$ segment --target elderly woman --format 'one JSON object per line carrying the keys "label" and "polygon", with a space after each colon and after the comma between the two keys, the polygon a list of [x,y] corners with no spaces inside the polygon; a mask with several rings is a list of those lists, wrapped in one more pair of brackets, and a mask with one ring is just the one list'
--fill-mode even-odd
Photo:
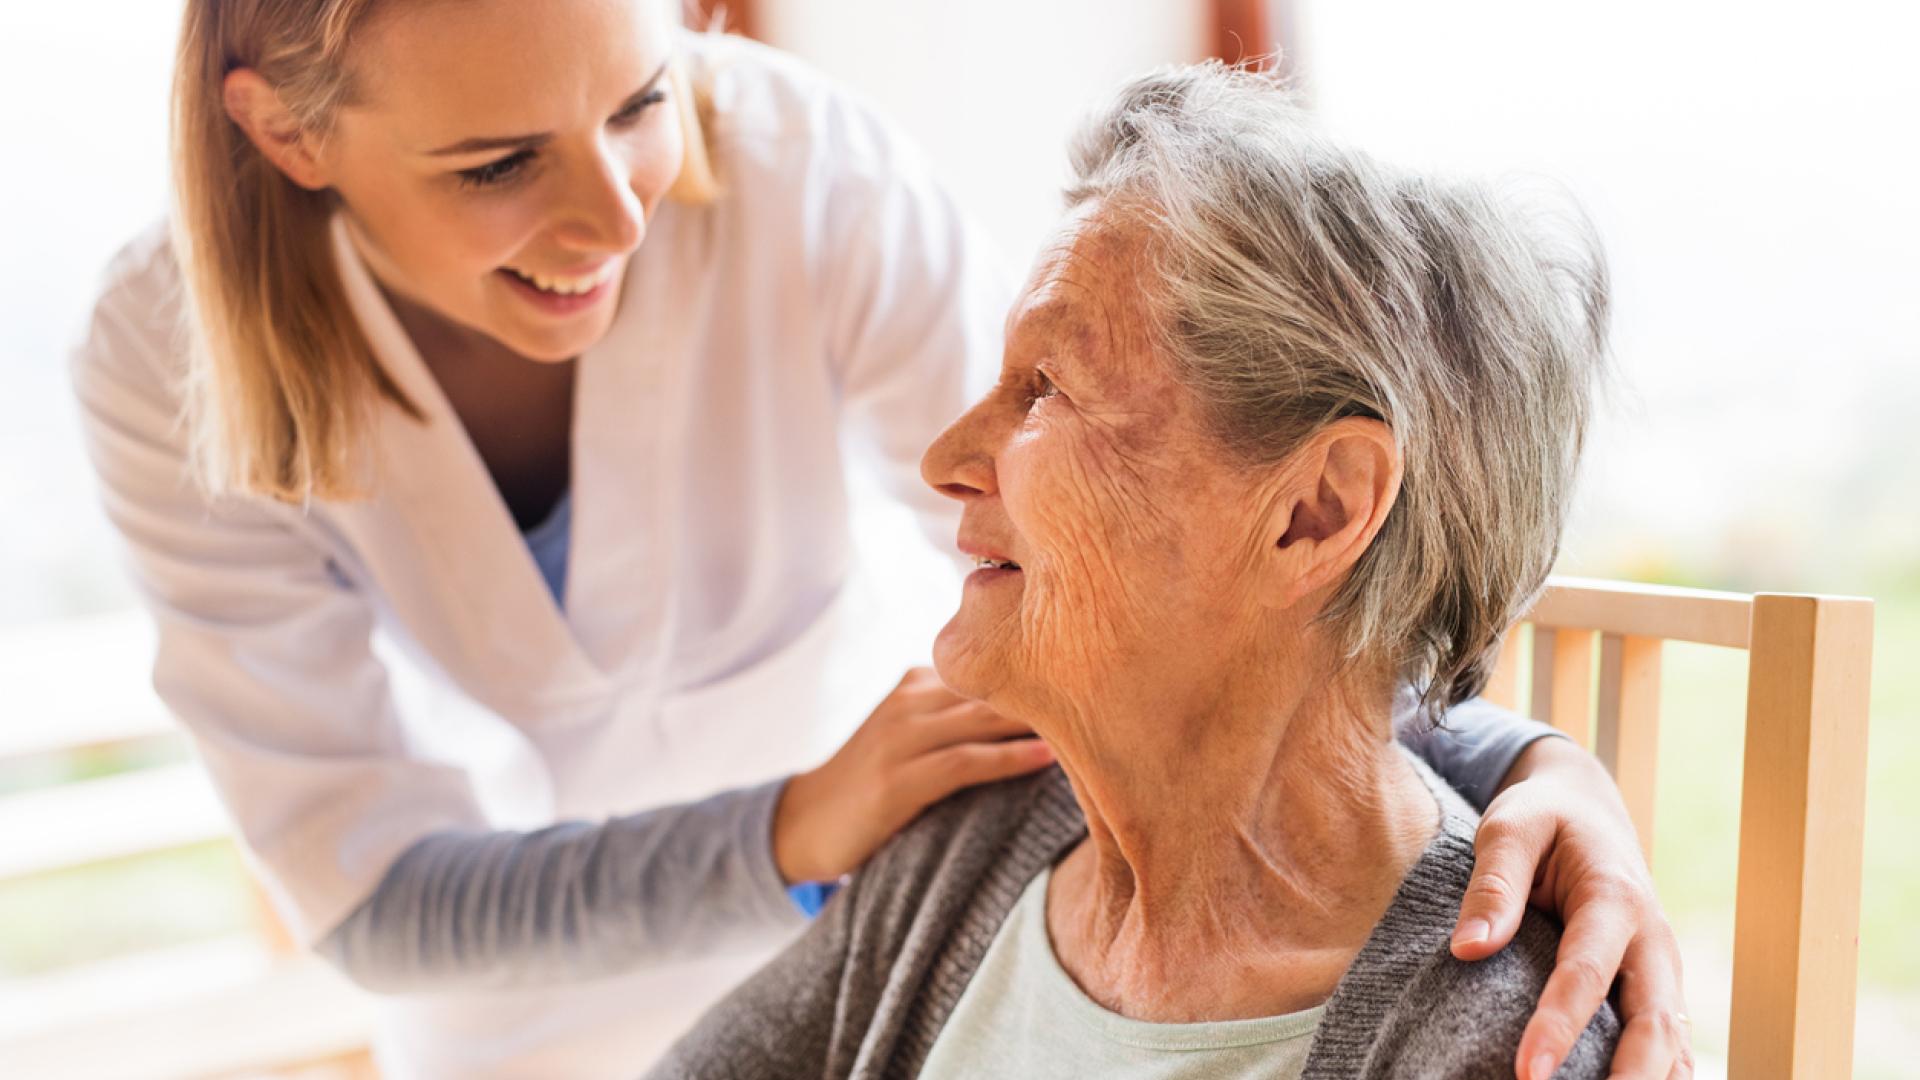
{"label": "elderly woman", "polygon": [[[1487,1077],[1510,1074],[1524,1024],[1553,964],[1558,928],[1531,912],[1511,947],[1475,965],[1451,956],[1448,936],[1473,866],[1474,813],[1394,740],[1395,709],[1433,719],[1483,686],[1503,632],[1540,588],[1554,559],[1603,348],[1604,272],[1584,229],[1562,241],[1485,189],[1390,169],[1314,134],[1268,79],[1209,65],[1139,80],[1077,146],[1069,215],[1015,306],[1000,383],[925,454],[926,480],[966,506],[958,543],[980,563],[934,652],[949,685],[1031,725],[1057,753],[1057,769],[959,796],[930,812],[859,873],[799,943],[724,1001],[659,1067],[665,1076]],[[1620,1026],[1603,1005],[1555,1076],[1603,1076]]]}

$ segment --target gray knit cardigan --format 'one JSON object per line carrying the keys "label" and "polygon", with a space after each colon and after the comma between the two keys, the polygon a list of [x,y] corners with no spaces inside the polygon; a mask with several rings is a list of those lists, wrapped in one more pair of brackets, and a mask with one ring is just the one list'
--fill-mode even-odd
{"label": "gray knit cardigan", "polygon": [[[889,844],[836,895],[802,938],[717,1004],[656,1066],[649,1077],[745,1080],[914,1078],[1005,918],[1029,882],[1085,836],[1085,820],[1057,766],[1031,777],[964,792],[928,812]],[[1530,910],[1510,947],[1479,963],[1458,962],[1449,952],[1450,934],[1473,867],[1473,813],[1423,766],[1417,766],[1442,802],[1442,824],[1328,1002],[1305,1065],[1305,1078],[1510,1078],[1520,1036],[1553,964],[1560,931],[1549,918]],[[1604,1077],[1620,1029],[1615,1011],[1604,1005],[1555,1076],[1563,1078]]]}

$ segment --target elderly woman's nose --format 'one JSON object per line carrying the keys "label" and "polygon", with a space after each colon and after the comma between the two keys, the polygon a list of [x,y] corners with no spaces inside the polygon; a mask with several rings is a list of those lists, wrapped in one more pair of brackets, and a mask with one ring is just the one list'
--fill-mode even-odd
{"label": "elderly woman's nose", "polygon": [[992,492],[995,488],[993,460],[987,437],[986,402],[982,402],[958,419],[936,438],[923,456],[922,474],[924,481],[940,493],[962,500]]}

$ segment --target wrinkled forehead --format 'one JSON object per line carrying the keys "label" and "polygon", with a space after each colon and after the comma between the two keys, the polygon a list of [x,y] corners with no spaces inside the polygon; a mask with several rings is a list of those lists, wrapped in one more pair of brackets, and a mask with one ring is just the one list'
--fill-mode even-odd
{"label": "wrinkled forehead", "polygon": [[1043,247],[1008,320],[1009,362],[1035,363],[1044,355],[1055,363],[1076,365],[1083,376],[1134,384],[1163,373],[1151,349],[1147,230],[1144,224],[1090,202],[1072,211]]}

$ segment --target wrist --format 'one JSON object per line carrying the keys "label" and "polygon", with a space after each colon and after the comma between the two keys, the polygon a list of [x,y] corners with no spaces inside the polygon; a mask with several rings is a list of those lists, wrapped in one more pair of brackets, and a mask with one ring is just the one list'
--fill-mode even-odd
{"label": "wrist", "polygon": [[1593,755],[1562,734],[1540,737],[1524,748],[1502,781],[1496,795],[1517,784],[1530,781],[1547,780],[1556,790],[1586,792],[1600,805],[1604,806],[1623,820],[1629,820],[1624,802],[1604,765]]}
{"label": "wrist", "polygon": [[1496,793],[1521,782],[1558,770],[1578,769],[1588,763],[1598,766],[1598,762],[1575,744],[1570,738],[1557,734],[1543,734],[1526,745],[1502,779]]}
{"label": "wrist", "polygon": [[811,873],[813,860],[809,857],[805,840],[808,831],[806,826],[807,810],[811,800],[812,773],[796,773],[783,786],[776,803],[773,816],[771,844],[774,865],[784,885],[790,886],[819,879]]}

